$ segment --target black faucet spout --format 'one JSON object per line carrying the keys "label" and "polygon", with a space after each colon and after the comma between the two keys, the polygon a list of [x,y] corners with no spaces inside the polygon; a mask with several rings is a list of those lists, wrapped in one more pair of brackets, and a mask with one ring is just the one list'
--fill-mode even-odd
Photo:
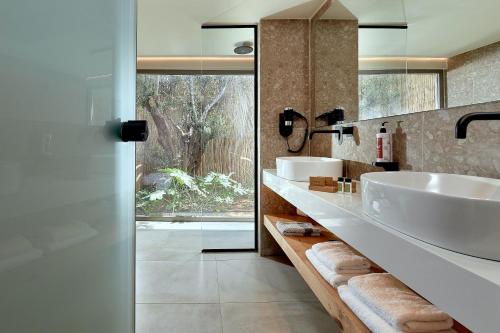
{"label": "black faucet spout", "polygon": [[311,140],[314,134],[319,133],[328,133],[332,134],[337,133],[340,140],[341,135],[341,131],[339,130],[312,130],[309,135],[309,139]]}
{"label": "black faucet spout", "polygon": [[470,113],[463,116],[457,121],[455,128],[455,138],[460,139],[465,139],[467,132],[467,128],[470,122],[474,121],[483,120],[500,120],[500,112],[476,112],[474,113]]}

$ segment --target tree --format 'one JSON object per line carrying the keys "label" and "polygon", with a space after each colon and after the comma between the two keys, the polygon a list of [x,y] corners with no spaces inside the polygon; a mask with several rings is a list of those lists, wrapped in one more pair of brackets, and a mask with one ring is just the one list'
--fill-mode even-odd
{"label": "tree", "polygon": [[207,142],[216,135],[217,123],[220,119],[211,115],[218,111],[225,98],[227,88],[231,81],[230,76],[210,75],[144,75],[138,76],[137,89],[137,107],[141,107],[150,114],[159,133],[163,133],[157,138],[166,155],[174,157],[177,166],[191,174],[195,174],[200,166],[201,159]]}

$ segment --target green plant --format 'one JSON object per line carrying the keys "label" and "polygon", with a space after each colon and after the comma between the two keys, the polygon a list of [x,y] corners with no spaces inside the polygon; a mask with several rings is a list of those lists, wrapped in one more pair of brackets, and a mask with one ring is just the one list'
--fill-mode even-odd
{"label": "green plant", "polygon": [[167,177],[166,188],[161,190],[154,188],[144,189],[137,192],[136,197],[138,211],[146,214],[157,213],[162,211],[177,212],[183,211],[184,212],[189,211],[194,213],[219,212],[230,210],[234,204],[240,201],[252,202],[251,198],[253,191],[245,187],[240,183],[231,178],[232,174],[226,175],[214,172],[209,172],[207,176],[194,177],[182,170],[175,168],[163,168],[158,171],[164,173]]}

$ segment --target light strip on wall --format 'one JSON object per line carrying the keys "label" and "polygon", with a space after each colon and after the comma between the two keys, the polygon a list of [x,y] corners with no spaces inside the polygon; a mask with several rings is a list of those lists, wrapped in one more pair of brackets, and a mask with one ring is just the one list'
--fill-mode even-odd
{"label": "light strip on wall", "polygon": [[137,68],[145,70],[224,70],[254,70],[254,56],[178,56],[166,57],[137,57]]}
{"label": "light strip on wall", "polygon": [[359,57],[359,64],[360,70],[396,69],[436,69],[443,70],[447,69],[448,58],[436,57]]}

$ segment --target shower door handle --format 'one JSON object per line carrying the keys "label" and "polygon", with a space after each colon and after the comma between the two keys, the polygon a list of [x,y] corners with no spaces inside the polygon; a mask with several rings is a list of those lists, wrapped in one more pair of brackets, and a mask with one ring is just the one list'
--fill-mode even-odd
{"label": "shower door handle", "polygon": [[132,120],[120,123],[119,134],[120,139],[124,142],[134,141],[139,142],[143,142],[147,140],[149,135],[148,125],[146,120]]}

